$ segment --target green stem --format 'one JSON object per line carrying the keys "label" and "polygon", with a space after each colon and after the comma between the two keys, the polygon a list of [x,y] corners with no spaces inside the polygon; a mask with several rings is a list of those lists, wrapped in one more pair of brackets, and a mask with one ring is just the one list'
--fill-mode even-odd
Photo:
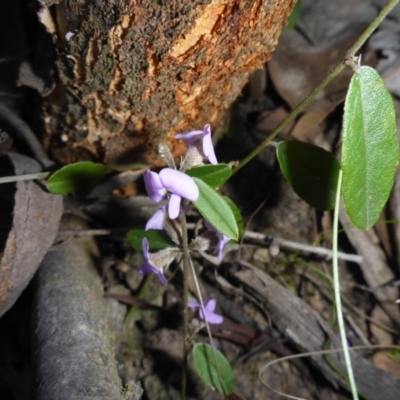
{"label": "green stem", "polygon": [[44,179],[50,175],[50,172],[39,172],[41,173],[28,174],[15,176],[11,176],[1,177],[0,180],[0,184],[27,180]]}
{"label": "green stem", "polygon": [[344,355],[351,390],[353,398],[353,400],[358,400],[358,394],[354,377],[347,340],[345,327],[342,309],[340,291],[339,271],[338,262],[338,231],[339,209],[342,180],[343,173],[341,169],[338,178],[333,225],[332,251],[333,255],[332,261],[333,267],[333,275],[335,299],[337,318]]}
{"label": "green stem", "polygon": [[[283,121],[266,137],[260,145],[259,145],[242,160],[237,166],[232,168],[232,175],[239,170],[260,153],[263,149],[267,147],[280,131],[291,121],[321,92],[345,67],[345,60],[341,61],[325,78],[299,105],[295,107]],[[346,58],[353,57],[366,41],[372,33],[398,2],[400,0],[389,0],[385,6],[367,28],[361,35],[356,42],[347,53]]]}
{"label": "green stem", "polygon": [[190,255],[189,252],[187,231],[186,216],[183,207],[181,207],[180,212],[180,219],[182,230],[182,237],[183,259],[183,275],[184,279],[183,290],[183,304],[184,308],[183,310],[184,328],[183,351],[183,364],[182,368],[181,389],[181,399],[185,400],[186,396],[187,384],[187,362],[189,350],[188,336],[189,334],[188,307],[189,279],[189,265],[190,261],[189,259]]}

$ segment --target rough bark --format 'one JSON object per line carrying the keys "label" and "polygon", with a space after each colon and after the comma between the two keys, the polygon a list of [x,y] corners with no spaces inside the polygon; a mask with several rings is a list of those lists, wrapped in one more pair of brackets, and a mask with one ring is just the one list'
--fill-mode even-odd
{"label": "rough bark", "polygon": [[55,25],[47,24],[47,30],[53,30],[53,39],[56,47],[55,88],[45,102],[45,119],[46,145],[59,160],[67,162],[90,157],[109,162],[122,161],[156,163],[156,144],[162,140],[171,146],[176,156],[183,150],[183,143],[171,140],[176,133],[192,129],[201,129],[207,122],[215,129],[222,124],[227,110],[240,93],[250,74],[270,59],[281,31],[296,0],[213,0],[209,1],[177,0],[142,1],[88,0],[66,0],[50,6]]}

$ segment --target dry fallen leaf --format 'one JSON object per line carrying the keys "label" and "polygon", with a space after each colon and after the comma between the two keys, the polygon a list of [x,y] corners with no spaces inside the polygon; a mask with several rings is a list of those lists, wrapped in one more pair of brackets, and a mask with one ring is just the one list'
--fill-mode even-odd
{"label": "dry fallen leaf", "polygon": [[[3,230],[0,234],[0,242],[3,248],[3,252],[0,265],[0,316],[4,314],[15,302],[32,278],[52,243],[58,231],[59,223],[62,213],[62,197],[49,194],[36,181],[18,181],[20,182],[1,185],[2,207],[0,217]],[[42,168],[40,164],[34,160],[24,156],[12,153],[7,153],[0,156],[0,175],[4,176],[40,172]]]}

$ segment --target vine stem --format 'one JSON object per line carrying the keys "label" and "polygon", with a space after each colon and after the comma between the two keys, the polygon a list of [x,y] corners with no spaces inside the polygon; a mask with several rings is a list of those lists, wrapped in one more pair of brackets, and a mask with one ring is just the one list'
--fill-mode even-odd
{"label": "vine stem", "polygon": [[342,308],[340,292],[339,270],[338,263],[338,232],[339,210],[343,172],[340,169],[338,178],[333,224],[332,252],[333,256],[332,260],[333,272],[333,280],[334,286],[335,302],[337,313],[337,317],[345,361],[351,390],[353,398],[353,400],[357,400],[359,399],[355,380],[351,362],[349,348],[347,340]]}
{"label": "vine stem", "polygon": [[232,169],[232,175],[239,170],[260,153],[263,149],[267,147],[280,131],[302,111],[326,86],[345,68],[345,60],[354,56],[382,21],[389,13],[398,2],[400,0],[389,0],[376,17],[361,35],[352,47],[348,51],[345,57],[323,80],[304,100],[300,102],[278,126],[252,151]]}
{"label": "vine stem", "polygon": [[189,350],[188,336],[189,334],[188,307],[189,278],[189,257],[190,257],[188,244],[188,240],[186,218],[185,212],[182,205],[180,211],[180,221],[182,229],[182,237],[183,259],[183,276],[184,280],[183,285],[183,305],[184,307],[183,312],[184,328],[183,351],[182,378],[181,376],[181,399],[185,400],[186,396],[187,386],[187,362]]}

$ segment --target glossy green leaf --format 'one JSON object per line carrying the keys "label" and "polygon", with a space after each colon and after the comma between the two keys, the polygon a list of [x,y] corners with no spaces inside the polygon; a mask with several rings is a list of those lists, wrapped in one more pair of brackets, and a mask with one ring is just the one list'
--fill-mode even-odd
{"label": "glossy green leaf", "polygon": [[244,225],[243,218],[240,211],[234,202],[229,198],[224,196],[223,198],[230,208],[235,218],[238,228],[238,238],[242,237],[244,229]]}
{"label": "glossy green leaf", "polygon": [[129,242],[134,248],[138,252],[142,252],[142,240],[145,236],[149,242],[149,247],[150,251],[156,251],[164,249],[170,247],[176,247],[176,246],[165,232],[160,230],[150,230],[146,231],[143,229],[131,229],[127,234],[127,238]]}
{"label": "glossy green leaf", "polygon": [[216,165],[203,165],[205,166],[191,168],[191,169],[186,171],[186,174],[192,177],[196,177],[201,179],[205,182],[210,186],[214,188],[222,186],[231,176],[231,168],[226,164],[218,164]]}
{"label": "glossy green leaf", "polygon": [[342,193],[347,213],[355,226],[361,229],[368,229],[376,222],[390,194],[399,157],[395,112],[392,98],[380,76],[375,70],[369,67],[364,66],[357,69],[351,81],[345,103],[343,125],[342,163],[343,175]]}
{"label": "glossy green leaf", "polygon": [[332,154],[321,148],[304,142],[288,141],[280,143],[277,149],[277,157],[283,174],[297,195],[313,207],[320,210],[330,210],[334,208],[335,204],[335,196],[337,188],[338,175],[340,170],[340,165],[338,161]]}
{"label": "glossy green leaf", "polygon": [[213,348],[207,344],[198,344],[194,346],[192,354],[195,366],[198,373],[202,380],[209,386],[213,388],[220,393],[228,394],[232,393],[234,384],[232,369],[228,361],[220,351],[214,349],[215,352],[221,379],[221,383],[219,379],[213,353]]}
{"label": "glossy green leaf", "polygon": [[79,162],[65,166],[51,175],[46,183],[48,191],[54,194],[62,194],[62,195],[90,189],[98,183],[111,171],[110,168],[104,165],[87,161]]}
{"label": "glossy green leaf", "polygon": [[223,198],[214,189],[199,178],[193,178],[199,189],[200,193],[198,200],[192,204],[194,205],[205,219],[215,228],[230,238],[236,240],[238,239],[238,228],[235,217],[231,209]]}

